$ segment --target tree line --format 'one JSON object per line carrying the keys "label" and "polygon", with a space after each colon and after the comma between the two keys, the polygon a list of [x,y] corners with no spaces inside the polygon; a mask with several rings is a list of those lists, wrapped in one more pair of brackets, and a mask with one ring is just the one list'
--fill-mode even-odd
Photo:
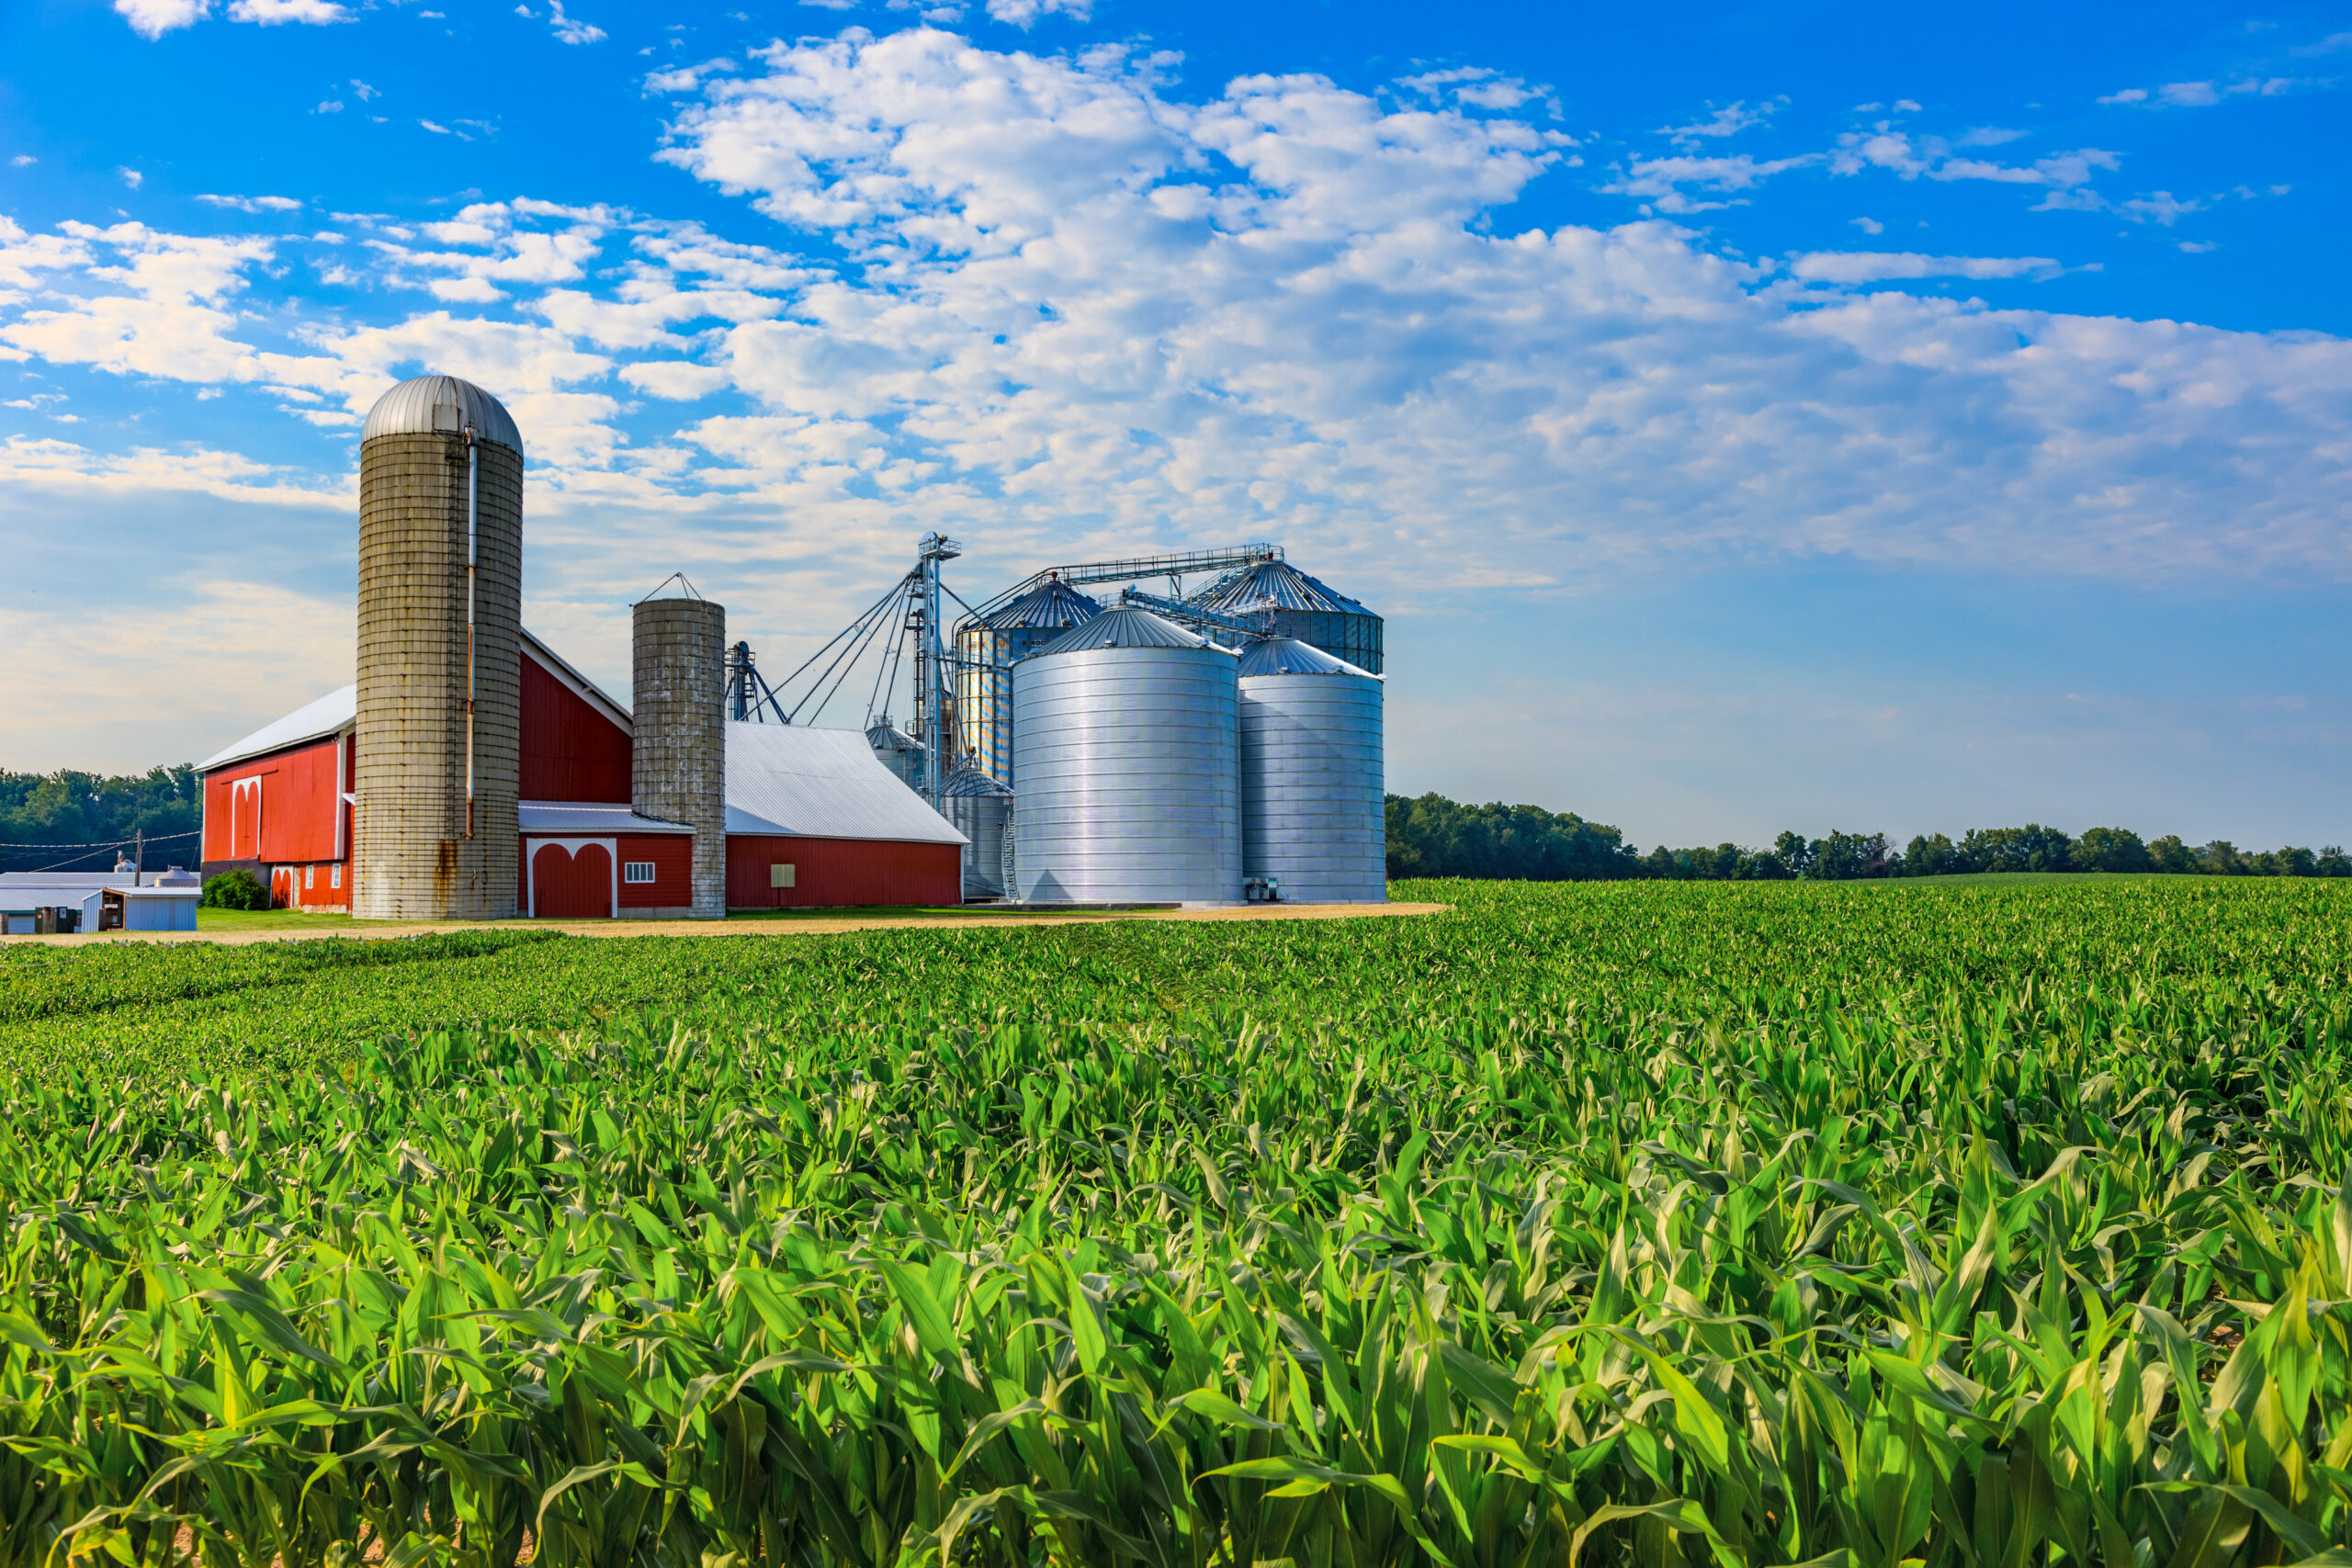
{"label": "tree line", "polygon": [[85,847],[130,840],[141,832],[152,844],[145,857],[147,869],[159,869],[172,863],[194,868],[199,856],[200,783],[192,765],[153,768],[142,775],[105,776],[69,770],[46,774],[0,771],[0,870],[66,869],[105,871],[114,864],[114,849]]}
{"label": "tree line", "polygon": [[2247,851],[2222,839],[2192,846],[2175,834],[2146,840],[2129,829],[2092,828],[2076,836],[2043,825],[1969,830],[1957,842],[1943,833],[1916,836],[1899,851],[1884,834],[1834,831],[1820,840],[1784,830],[1769,848],[1730,844],[1676,850],[1661,845],[1645,855],[1625,843],[1619,829],[1531,806],[1464,805],[1435,795],[1385,797],[1387,866],[1391,877],[1454,876],[1513,880],[1841,880],[2005,872],[2107,872],[2292,876],[2352,876],[2352,861],[2340,846]]}

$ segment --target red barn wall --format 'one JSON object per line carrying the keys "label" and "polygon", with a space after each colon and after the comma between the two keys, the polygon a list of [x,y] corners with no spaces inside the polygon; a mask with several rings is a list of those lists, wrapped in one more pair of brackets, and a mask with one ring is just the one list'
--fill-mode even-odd
{"label": "red barn wall", "polygon": [[[730,908],[818,908],[860,906],[956,905],[961,903],[961,845],[951,844],[729,834],[727,855],[727,902]],[[795,887],[772,887],[770,865],[788,863],[796,867]]]}
{"label": "red barn wall", "polygon": [[[340,739],[329,739],[238,763],[206,775],[204,788],[203,861],[325,862],[338,857],[337,826],[344,815],[339,788]],[[253,790],[237,791],[238,780],[259,779],[258,834],[256,838]]]}
{"label": "red barn wall", "polygon": [[628,804],[632,797],[630,738],[628,733],[526,653],[521,658],[520,753],[519,796],[524,799]]}
{"label": "red barn wall", "polygon": [[[693,836],[688,834],[622,835],[616,839],[623,878],[618,888],[621,907],[632,909],[686,907],[692,903],[691,874]],[[655,881],[650,884],[632,884],[626,880],[628,863],[651,862],[655,867]]]}

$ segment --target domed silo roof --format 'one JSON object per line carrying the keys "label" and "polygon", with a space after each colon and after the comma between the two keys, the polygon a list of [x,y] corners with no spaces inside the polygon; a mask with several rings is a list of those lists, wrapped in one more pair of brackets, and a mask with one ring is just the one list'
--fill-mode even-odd
{"label": "domed silo roof", "polygon": [[481,440],[524,453],[523,440],[514,419],[495,397],[470,382],[447,375],[429,374],[406,379],[382,394],[368,414],[363,430],[363,441],[381,435],[411,434],[452,434],[470,425]]}

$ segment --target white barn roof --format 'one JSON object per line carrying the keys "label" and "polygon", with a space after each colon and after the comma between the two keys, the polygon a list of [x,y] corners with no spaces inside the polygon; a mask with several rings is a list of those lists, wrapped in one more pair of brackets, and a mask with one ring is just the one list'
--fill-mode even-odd
{"label": "white barn roof", "polygon": [[729,721],[726,726],[726,829],[731,833],[962,844],[969,840],[887,768],[858,731]]}
{"label": "white barn roof", "polygon": [[[356,724],[356,684],[344,686],[262,728],[198,765],[200,773],[331,736]],[[521,648],[558,680],[626,731],[632,732],[630,710],[602,691],[526,628],[520,630]]]}
{"label": "white barn roof", "polygon": [[344,686],[266,726],[198,765],[198,773],[207,773],[231,764],[336,734],[356,721],[356,684]]}

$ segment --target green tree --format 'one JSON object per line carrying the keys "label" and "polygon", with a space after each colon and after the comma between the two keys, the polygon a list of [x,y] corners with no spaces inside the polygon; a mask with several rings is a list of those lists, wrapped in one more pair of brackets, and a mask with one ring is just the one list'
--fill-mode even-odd
{"label": "green tree", "polygon": [[1902,857],[1902,875],[1923,876],[1954,874],[1965,869],[1951,839],[1945,833],[1914,836]]}
{"label": "green tree", "polygon": [[2136,833],[2119,828],[2090,828],[2074,843],[2069,855],[2074,869],[2119,873],[2144,872],[2153,868],[2149,849]]}
{"label": "green tree", "polygon": [[1464,805],[1432,793],[1415,798],[1386,796],[1387,869],[1390,876],[1455,876],[1509,880],[1564,881],[1622,878],[1643,874],[1644,863],[1614,827],[1589,822],[1572,813],[1552,813],[1533,806]]}
{"label": "green tree", "polygon": [[53,850],[47,846],[79,846],[129,840],[141,832],[154,846],[147,865],[196,864],[199,854],[200,783],[191,766],[152,769],[143,775],[103,776],[69,770],[45,774],[0,771],[0,844],[29,847],[0,849],[0,870],[40,869],[65,862],[77,868],[105,869],[112,863],[110,849]]}

